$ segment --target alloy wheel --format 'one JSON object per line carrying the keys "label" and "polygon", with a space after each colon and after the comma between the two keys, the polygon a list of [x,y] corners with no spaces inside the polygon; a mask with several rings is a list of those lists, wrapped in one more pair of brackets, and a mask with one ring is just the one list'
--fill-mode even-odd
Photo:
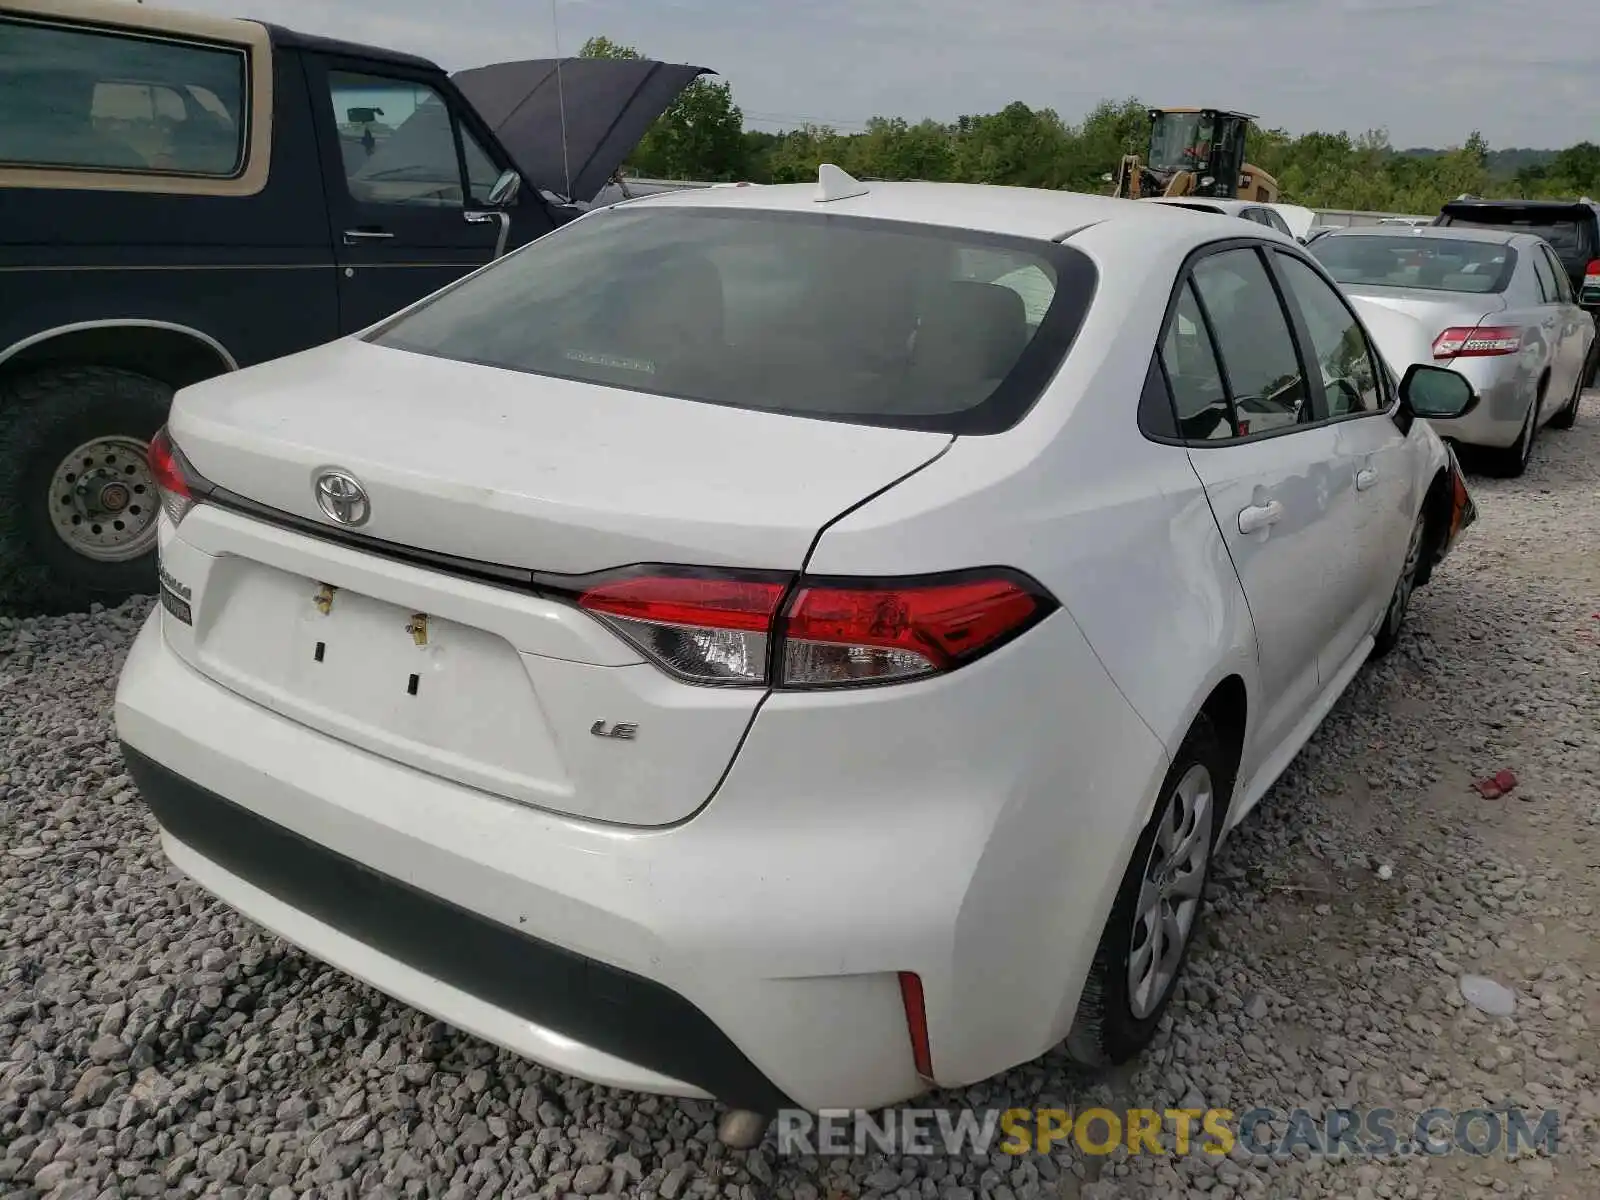
{"label": "alloy wheel", "polygon": [[1134,1017],[1143,1020],[1160,1006],[1176,977],[1199,910],[1212,844],[1212,827],[1215,809],[1215,789],[1210,770],[1197,762],[1182,775],[1171,794],[1145,866],[1135,910],[1127,977],[1129,1006]]}

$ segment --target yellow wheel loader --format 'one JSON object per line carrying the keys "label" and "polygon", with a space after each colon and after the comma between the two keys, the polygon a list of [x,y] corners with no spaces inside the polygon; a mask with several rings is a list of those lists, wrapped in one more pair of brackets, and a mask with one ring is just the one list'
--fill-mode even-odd
{"label": "yellow wheel loader", "polygon": [[1149,110],[1151,134],[1148,152],[1143,161],[1138,154],[1124,156],[1112,180],[1114,197],[1133,198],[1201,196],[1272,203],[1279,199],[1279,185],[1273,177],[1245,160],[1246,135],[1252,115],[1215,109],[1174,108]]}

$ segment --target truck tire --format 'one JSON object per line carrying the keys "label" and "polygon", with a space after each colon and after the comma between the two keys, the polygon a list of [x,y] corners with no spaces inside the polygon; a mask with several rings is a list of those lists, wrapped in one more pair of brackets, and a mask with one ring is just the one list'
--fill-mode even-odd
{"label": "truck tire", "polygon": [[144,457],[150,440],[166,419],[174,390],[162,382],[129,371],[103,367],[54,368],[0,383],[0,605],[30,615],[86,610],[94,601],[113,606],[133,595],[155,592],[157,516],[161,504]]}

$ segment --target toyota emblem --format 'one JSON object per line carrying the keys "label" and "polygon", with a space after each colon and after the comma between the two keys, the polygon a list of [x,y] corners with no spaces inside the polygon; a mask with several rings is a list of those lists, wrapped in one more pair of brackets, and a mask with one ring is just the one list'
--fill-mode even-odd
{"label": "toyota emblem", "polygon": [[333,468],[320,472],[315,479],[315,495],[319,507],[325,515],[338,524],[351,527],[363,525],[370,515],[370,503],[364,487],[353,475],[341,469]]}

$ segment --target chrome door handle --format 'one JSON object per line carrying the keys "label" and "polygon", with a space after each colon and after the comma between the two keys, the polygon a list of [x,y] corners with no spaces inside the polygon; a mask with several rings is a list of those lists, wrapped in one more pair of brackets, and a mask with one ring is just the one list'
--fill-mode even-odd
{"label": "chrome door handle", "polygon": [[1263,505],[1252,505],[1241,510],[1238,515],[1238,527],[1241,534],[1248,535],[1274,525],[1280,521],[1284,511],[1281,503],[1275,500]]}
{"label": "chrome door handle", "polygon": [[1377,474],[1372,469],[1362,469],[1355,475],[1355,486],[1358,491],[1365,491],[1374,485],[1377,481]]}
{"label": "chrome door handle", "polygon": [[492,210],[490,211],[467,211],[463,213],[464,220],[469,223],[498,223],[499,227],[493,255],[496,259],[504,254],[510,228],[510,216],[502,211]]}
{"label": "chrome door handle", "polygon": [[357,229],[344,231],[343,240],[346,245],[353,245],[362,241],[373,240],[386,240],[393,239],[394,234],[386,231]]}

